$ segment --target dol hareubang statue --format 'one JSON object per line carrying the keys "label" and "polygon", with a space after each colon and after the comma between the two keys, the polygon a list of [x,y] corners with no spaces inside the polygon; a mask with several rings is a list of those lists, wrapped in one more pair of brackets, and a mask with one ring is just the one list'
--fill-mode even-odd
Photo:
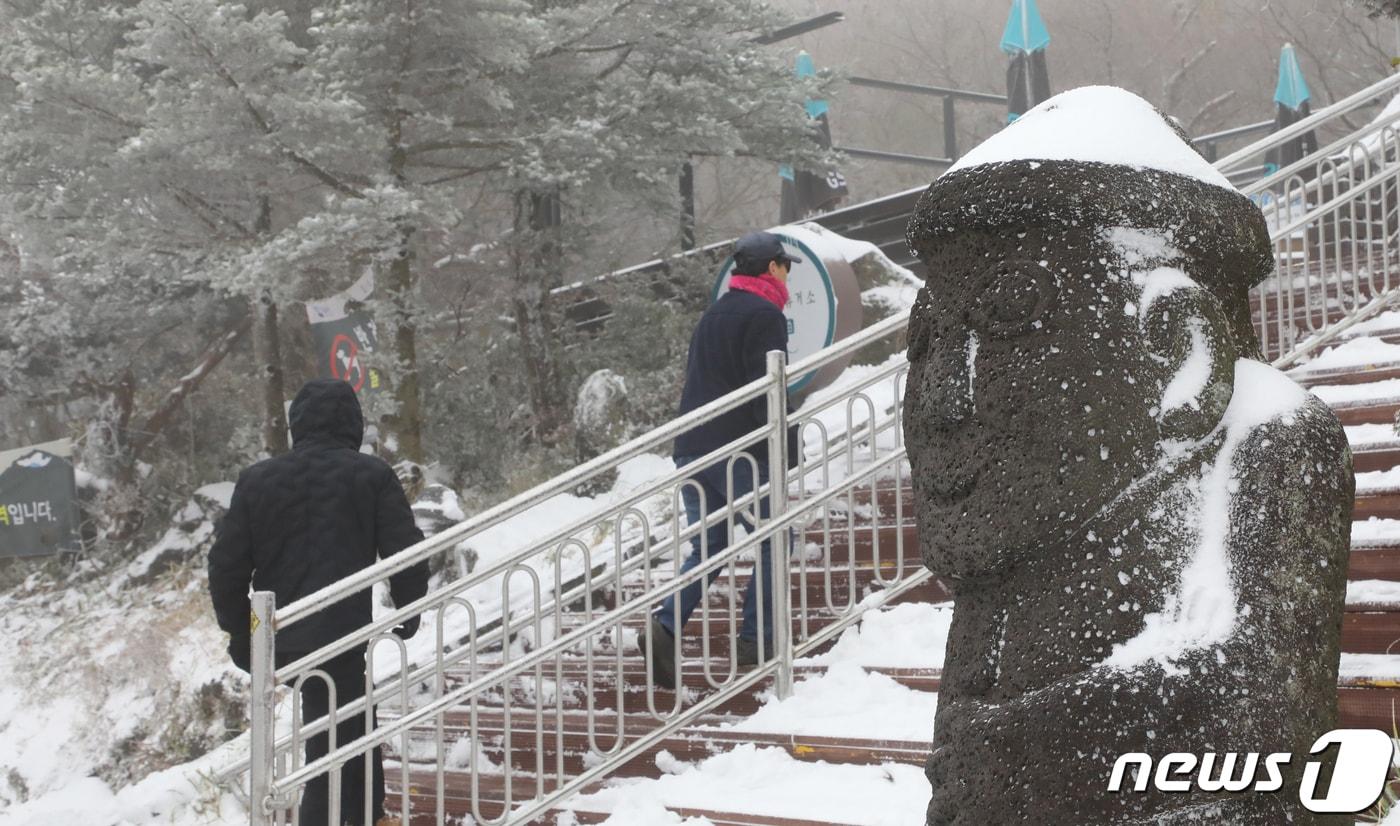
{"label": "dol hareubang statue", "polygon": [[[909,242],[927,268],[927,282],[911,319],[906,430],[924,560],[953,590],[955,603],[928,771],[933,790],[926,823],[1148,824],[1209,823],[1239,826],[1331,823],[1299,805],[1301,763],[1315,738],[1332,728],[1354,481],[1344,432],[1329,408],[1261,361],[1246,292],[1273,269],[1272,249],[1261,213],[1185,143],[1178,131],[1145,102],[1122,90],[1095,86],[1059,95],[979,147],[926,191],[908,228]],[[1225,794],[1107,791],[1116,757],[1126,753],[1295,752],[1282,792]]]}

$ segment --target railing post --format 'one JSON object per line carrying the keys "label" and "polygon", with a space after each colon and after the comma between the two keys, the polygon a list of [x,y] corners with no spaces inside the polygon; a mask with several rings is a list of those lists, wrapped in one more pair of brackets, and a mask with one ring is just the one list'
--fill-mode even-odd
{"label": "railing post", "polygon": [[[781,520],[787,509],[788,428],[786,352],[774,350],[767,353],[767,373],[770,383],[768,407],[770,423],[774,426],[769,445],[770,519]],[[789,531],[785,529],[774,535],[770,541],[773,605],[773,643],[779,663],[775,692],[780,700],[791,696],[793,677],[793,644],[791,630],[791,582],[789,556]]]}
{"label": "railing post", "polygon": [[250,655],[251,677],[250,726],[250,792],[249,796],[250,826],[271,826],[274,821],[274,803],[270,791],[273,778],[275,733],[274,726],[275,680],[275,659],[273,619],[275,610],[275,593],[258,590],[251,595],[251,646]]}
{"label": "railing post", "polygon": [[957,144],[955,114],[955,99],[950,95],[944,95],[943,100],[943,121],[945,150],[945,157],[956,162],[959,158]]}

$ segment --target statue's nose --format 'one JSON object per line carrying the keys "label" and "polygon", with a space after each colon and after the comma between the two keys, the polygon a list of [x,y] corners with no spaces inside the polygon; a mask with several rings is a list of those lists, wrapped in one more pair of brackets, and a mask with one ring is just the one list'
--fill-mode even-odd
{"label": "statue's nose", "polygon": [[978,341],[974,333],[967,332],[960,345],[950,342],[951,346],[932,347],[923,363],[920,378],[925,407],[923,413],[931,424],[944,428],[954,427],[968,420],[975,412],[975,373]]}

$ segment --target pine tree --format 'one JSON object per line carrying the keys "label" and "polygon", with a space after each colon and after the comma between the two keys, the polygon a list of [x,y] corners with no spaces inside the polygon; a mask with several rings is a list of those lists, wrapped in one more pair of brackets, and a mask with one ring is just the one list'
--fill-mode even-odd
{"label": "pine tree", "polygon": [[[363,0],[330,7],[312,30],[318,44],[311,63],[364,106],[370,123],[381,124],[388,181],[423,207],[419,219],[402,225],[400,251],[392,258],[390,288],[401,375],[399,411],[416,411],[416,364],[404,359],[415,350],[416,289],[421,261],[450,251],[457,238],[468,244],[507,234],[512,281],[509,306],[526,376],[535,434],[548,442],[568,419],[568,394],[563,386],[561,326],[549,296],[585,252],[594,205],[632,201],[641,209],[675,212],[676,170],[690,157],[735,156],[816,161],[824,156],[810,137],[801,102],[814,91],[811,82],[794,79],[781,56],[748,43],[749,38],[781,23],[775,11],[761,4],[723,0],[679,4],[647,0],[583,0],[484,5],[456,2]],[[508,225],[457,215],[452,206],[485,201],[510,205]],[[418,257],[414,239],[440,239],[448,245]]]}
{"label": "pine tree", "polygon": [[824,164],[801,107],[821,82],[792,78],[784,55],[749,40],[782,22],[773,9],[743,0],[555,0],[372,0],[226,3],[215,0],[146,0],[117,4],[95,0],[1,0],[9,13],[0,30],[0,223],[29,264],[4,309],[5,364],[25,377],[6,390],[35,400],[58,386],[64,399],[98,402],[113,458],[131,481],[173,408],[252,333],[262,402],[247,411],[262,422],[264,449],[280,449],[279,308],[345,289],[369,266],[378,281],[372,309],[381,323],[381,364],[393,384],[392,421],[402,456],[424,460],[421,372],[421,325],[436,316],[424,282],[433,262],[482,245],[502,252],[495,295],[484,295],[477,323],[494,327],[509,314],[530,400],[529,432],[547,444],[568,421],[567,352],[551,290],[608,256],[590,244],[608,222],[676,214],[676,171],[690,158],[733,156]]}

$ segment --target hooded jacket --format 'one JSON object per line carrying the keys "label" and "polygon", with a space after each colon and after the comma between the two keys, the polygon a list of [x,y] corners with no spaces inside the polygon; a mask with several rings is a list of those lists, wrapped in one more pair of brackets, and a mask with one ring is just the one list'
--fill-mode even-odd
{"label": "hooded jacket", "polygon": [[[382,460],[359,452],[364,426],[360,406],[352,388],[341,380],[315,380],[304,385],[289,408],[293,451],[258,463],[241,472],[209,556],[209,586],[218,625],[234,639],[229,649],[236,661],[250,634],[250,590],[275,592],[277,607],[287,605],[424,539],[393,468]],[[371,592],[366,588],[276,633],[278,654],[306,654],[371,622]],[[426,560],[390,577],[390,594],[397,607],[421,598],[427,591],[428,570]]]}

